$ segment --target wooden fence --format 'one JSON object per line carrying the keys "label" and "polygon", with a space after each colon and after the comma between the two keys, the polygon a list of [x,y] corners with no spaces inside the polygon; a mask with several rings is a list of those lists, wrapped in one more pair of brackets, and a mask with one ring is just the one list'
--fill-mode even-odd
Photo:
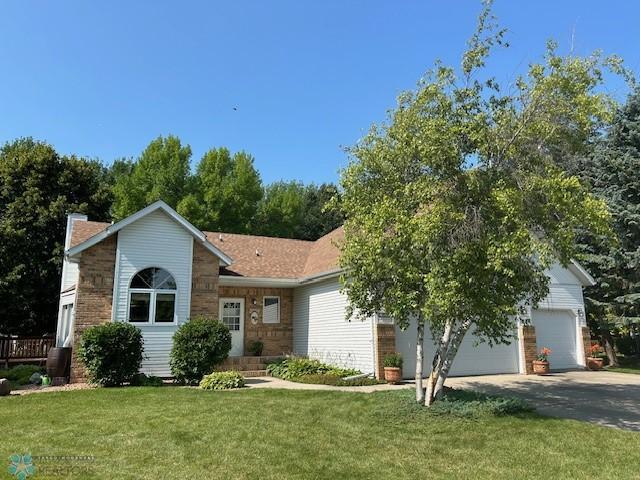
{"label": "wooden fence", "polygon": [[45,361],[47,357],[50,348],[55,347],[55,337],[0,337],[0,362],[3,362],[7,366],[11,363]]}

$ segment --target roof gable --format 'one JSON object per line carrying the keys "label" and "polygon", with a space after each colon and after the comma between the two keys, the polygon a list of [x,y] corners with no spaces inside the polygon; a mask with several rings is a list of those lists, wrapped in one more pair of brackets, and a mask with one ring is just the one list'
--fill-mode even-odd
{"label": "roof gable", "polygon": [[[96,222],[74,222],[74,230],[72,233],[72,247],[66,251],[66,255],[70,257],[74,257],[83,251],[100,242],[119,231],[153,212],[161,211],[181,226],[188,232],[208,250],[217,256],[223,264],[228,265],[232,263],[232,258],[208,241],[206,235],[195,227],[164,202],[159,200],[115,224],[106,226],[106,228],[101,228],[104,224]],[[77,239],[83,239],[80,243],[74,244],[74,234]],[[81,223],[91,223],[91,225],[80,227]],[[78,233],[75,232],[78,227]]]}

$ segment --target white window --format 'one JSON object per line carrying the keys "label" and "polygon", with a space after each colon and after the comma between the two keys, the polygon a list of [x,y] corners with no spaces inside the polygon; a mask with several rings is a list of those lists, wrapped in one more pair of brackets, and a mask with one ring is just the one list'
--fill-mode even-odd
{"label": "white window", "polygon": [[142,270],[135,275],[130,282],[129,295],[128,321],[132,323],[163,324],[176,323],[175,307],[177,286],[174,278],[170,273],[163,269],[153,267]]}
{"label": "white window", "polygon": [[263,299],[263,323],[280,323],[280,297],[274,296],[264,296]]}
{"label": "white window", "polygon": [[242,318],[241,319],[242,311],[242,306],[240,300],[224,300],[222,306],[222,323],[226,325],[231,332],[240,331]]}

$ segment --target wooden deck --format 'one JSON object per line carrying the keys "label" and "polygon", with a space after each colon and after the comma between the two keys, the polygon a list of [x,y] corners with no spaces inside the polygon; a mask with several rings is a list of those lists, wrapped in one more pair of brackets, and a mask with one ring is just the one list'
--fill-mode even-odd
{"label": "wooden deck", "polygon": [[0,339],[0,363],[4,364],[5,368],[11,364],[22,363],[41,363],[45,362],[49,351],[55,344],[55,338],[51,336],[41,337],[14,337],[2,336]]}

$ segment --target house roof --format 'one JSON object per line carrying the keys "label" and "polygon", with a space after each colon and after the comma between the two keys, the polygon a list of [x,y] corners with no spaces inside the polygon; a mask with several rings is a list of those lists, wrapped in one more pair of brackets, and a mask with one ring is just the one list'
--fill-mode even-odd
{"label": "house roof", "polygon": [[207,239],[234,259],[232,264],[221,271],[223,275],[280,279],[284,278],[295,279],[303,276],[306,261],[310,251],[313,247],[315,242],[290,239],[225,233],[221,232],[205,232]]}
{"label": "house roof", "polygon": [[[310,241],[282,238],[214,232],[201,232],[206,242],[231,261],[221,269],[221,276],[270,279],[301,279],[335,270],[338,266],[339,250],[334,241],[339,242],[345,237],[341,227],[314,241]],[[73,221],[70,246],[66,254],[75,255],[95,244],[129,224],[131,221],[121,226],[104,222],[82,221]]]}
{"label": "house roof", "polygon": [[[77,244],[73,245],[73,231],[79,223],[84,223],[81,221],[74,220],[72,230],[72,240],[70,248],[66,250],[65,255],[72,258],[79,254],[83,251],[98,243],[122,229],[131,224],[155,211],[163,211],[167,216],[178,224],[188,232],[208,250],[218,257],[221,263],[226,266],[230,265],[233,262],[231,258],[208,241],[204,233],[197,229],[183,217],[161,200],[160,199],[126,218],[114,224],[110,224]],[[89,232],[85,232],[77,236],[83,236],[89,234]]]}

